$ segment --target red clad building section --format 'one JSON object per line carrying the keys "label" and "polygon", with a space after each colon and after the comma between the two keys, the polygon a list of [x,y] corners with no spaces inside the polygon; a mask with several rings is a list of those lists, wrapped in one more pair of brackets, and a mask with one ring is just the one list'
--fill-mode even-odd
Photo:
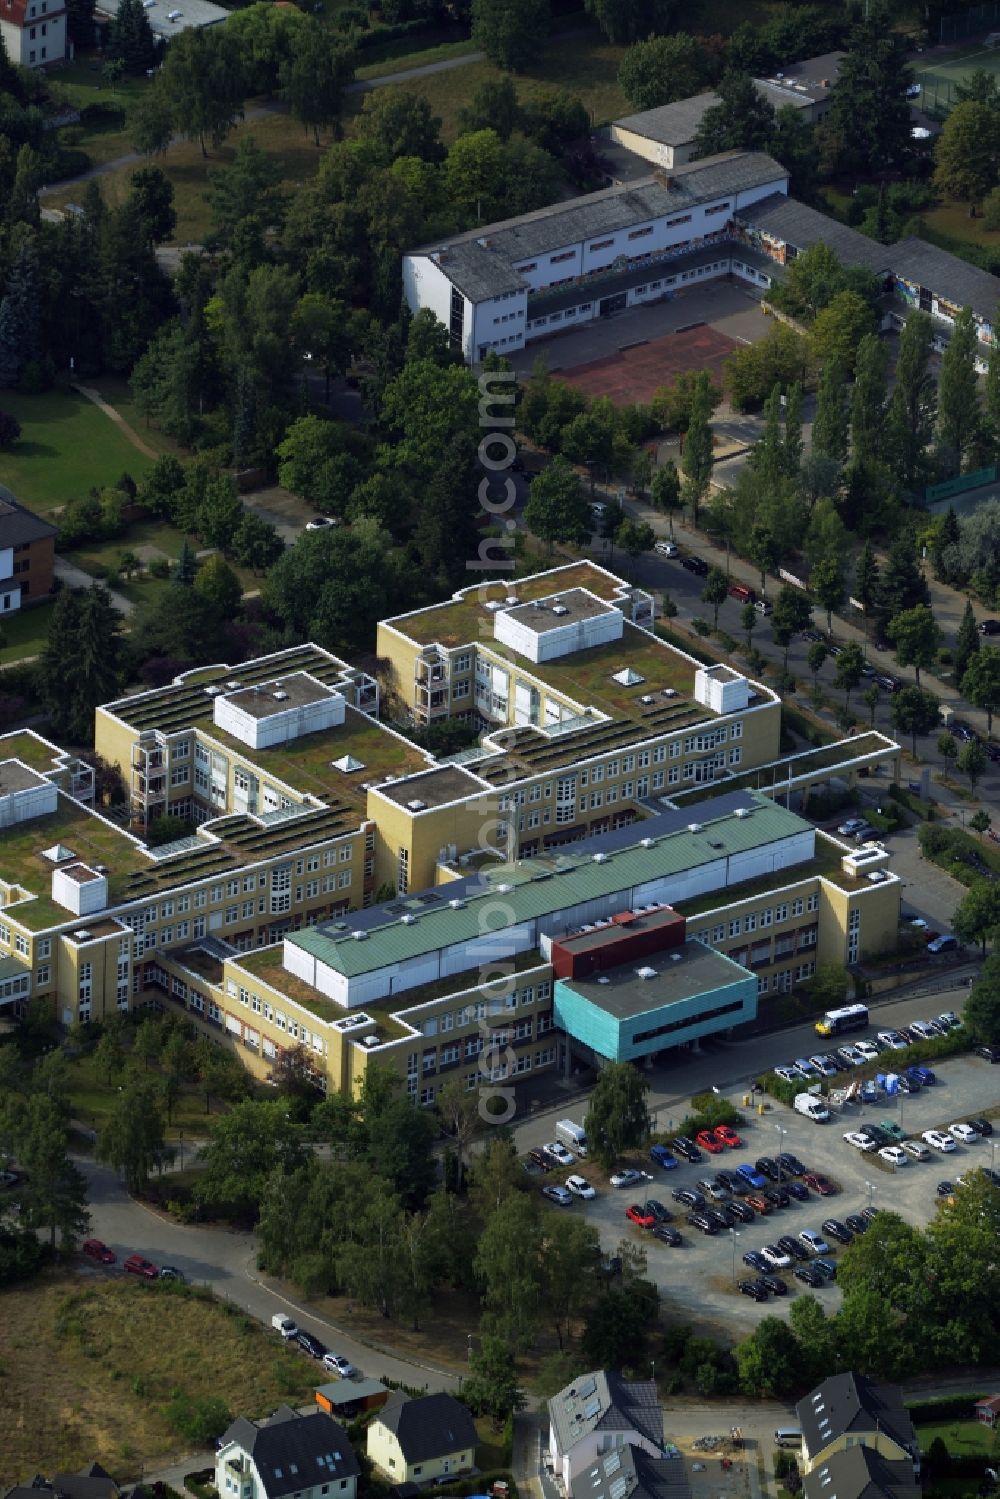
{"label": "red clad building section", "polygon": [[623,912],[606,921],[552,942],[551,960],[555,977],[565,979],[581,979],[627,964],[638,963],[651,956],[683,945],[686,937],[686,920],[670,907],[662,905],[642,912]]}

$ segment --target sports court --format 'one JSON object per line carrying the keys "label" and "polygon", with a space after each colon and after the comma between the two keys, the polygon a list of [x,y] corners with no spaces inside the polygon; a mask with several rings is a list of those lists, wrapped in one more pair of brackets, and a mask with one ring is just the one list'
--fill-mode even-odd
{"label": "sports court", "polygon": [[912,64],[914,75],[922,90],[919,105],[924,111],[950,110],[956,102],[955,85],[964,83],[973,72],[984,71],[1000,76],[1000,30],[995,38],[991,35],[987,41],[981,37],[958,43],[950,52],[939,52],[924,62],[918,60]]}
{"label": "sports court", "polygon": [[647,405],[658,387],[671,384],[679,373],[692,370],[709,370],[719,383],[723,364],[739,346],[737,340],[706,324],[697,324],[580,364],[569,370],[559,370],[559,378],[591,397],[606,396],[619,406],[637,402]]}

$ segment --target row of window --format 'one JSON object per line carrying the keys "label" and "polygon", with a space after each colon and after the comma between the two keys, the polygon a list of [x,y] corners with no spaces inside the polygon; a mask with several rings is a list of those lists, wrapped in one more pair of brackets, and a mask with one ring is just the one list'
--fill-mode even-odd
{"label": "row of window", "polygon": [[721,923],[695,932],[694,936],[707,944],[715,944],[729,938],[767,928],[818,910],[819,906],[819,892],[813,892],[807,897],[797,897],[788,902],[781,902],[775,906],[748,913],[744,917],[731,917],[728,923]]}
{"label": "row of window", "polygon": [[[556,1059],[556,1047],[551,1045],[540,1049],[533,1055],[525,1054],[518,1057],[510,1065],[505,1061],[488,1070],[486,1074],[478,1069],[468,1072],[464,1079],[465,1091],[470,1092],[481,1087],[552,1065]],[[440,1085],[427,1084],[422,1087],[416,1074],[407,1077],[407,1091],[410,1096],[419,1098],[420,1105],[429,1106],[434,1103]]]}
{"label": "row of window", "polygon": [[491,1015],[531,1005],[551,999],[552,989],[551,979],[547,978],[507,992],[470,1002],[458,1009],[427,1018],[420,1027],[423,1036],[430,1037],[480,1021]]}
{"label": "row of window", "polygon": [[757,977],[758,994],[788,992],[796,982],[803,982],[815,975],[816,965],[814,959],[805,962],[771,975],[762,974]]}

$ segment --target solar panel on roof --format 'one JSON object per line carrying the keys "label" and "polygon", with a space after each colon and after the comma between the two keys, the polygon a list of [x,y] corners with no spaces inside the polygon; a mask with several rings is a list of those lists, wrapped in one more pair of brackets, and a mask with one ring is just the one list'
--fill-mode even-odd
{"label": "solar panel on roof", "polygon": [[614,1480],[611,1484],[609,1490],[610,1499],[625,1499],[630,1487],[629,1480],[626,1476],[622,1475]]}
{"label": "solar panel on roof", "polygon": [[583,1409],[582,1413],[585,1419],[590,1419],[599,1413],[601,1403],[599,1398],[595,1397],[587,1401]]}
{"label": "solar panel on roof", "polygon": [[621,1458],[619,1452],[615,1451],[608,1456],[605,1462],[605,1473],[609,1477],[620,1469],[621,1465]]}
{"label": "solar panel on roof", "polygon": [[596,1380],[592,1375],[591,1375],[577,1387],[577,1394],[579,1398],[585,1398],[592,1394],[596,1391]]}

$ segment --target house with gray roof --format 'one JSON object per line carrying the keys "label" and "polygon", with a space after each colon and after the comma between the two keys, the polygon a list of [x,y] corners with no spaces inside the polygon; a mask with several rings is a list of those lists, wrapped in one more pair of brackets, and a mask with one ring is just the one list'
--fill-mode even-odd
{"label": "house with gray roof", "polygon": [[[549,1456],[553,1470],[565,1493],[577,1499],[577,1481],[586,1469],[588,1473],[599,1460],[629,1445],[654,1458],[662,1458],[664,1450],[663,1419],[655,1384],[651,1381],[629,1381],[611,1371],[598,1370],[580,1376],[548,1401],[549,1429]],[[608,1499],[627,1499],[627,1494],[611,1496],[609,1491]]]}
{"label": "house with gray roof", "polygon": [[477,1433],[470,1411],[449,1393],[441,1392],[411,1399],[397,1390],[388,1398],[368,1428],[368,1455],[379,1470],[395,1484],[425,1485],[474,1468]]}
{"label": "house with gray roof", "polygon": [[571,1499],[690,1499],[690,1486],[686,1465],[678,1449],[671,1446],[664,1455],[655,1457],[635,1443],[627,1442],[598,1458],[593,1465],[580,1471],[572,1484]]}
{"label": "house with gray roof", "polygon": [[870,1447],[891,1463],[908,1463],[913,1473],[919,1473],[919,1445],[911,1417],[905,1406],[898,1386],[878,1383],[861,1374],[849,1371],[829,1378],[796,1405],[796,1413],[802,1436],[801,1468],[805,1475],[825,1465],[835,1453],[858,1447]]}
{"label": "house with gray roof", "polygon": [[891,1460],[878,1451],[865,1445],[856,1445],[833,1453],[805,1475],[803,1482],[803,1499],[919,1499],[921,1489],[910,1459]]}
{"label": "house with gray roof", "polygon": [[360,1467],[343,1427],[320,1409],[304,1414],[282,1405],[267,1420],[255,1421],[239,1416],[222,1437],[215,1461],[215,1480],[220,1499],[284,1499],[292,1494],[298,1499],[356,1499]]}

